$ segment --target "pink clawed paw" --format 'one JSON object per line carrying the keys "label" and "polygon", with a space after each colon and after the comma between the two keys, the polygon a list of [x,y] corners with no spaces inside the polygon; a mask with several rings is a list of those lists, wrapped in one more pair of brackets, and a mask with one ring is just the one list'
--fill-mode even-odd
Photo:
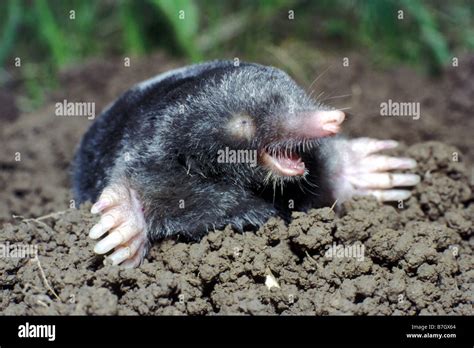
{"label": "pink clawed paw", "polygon": [[392,171],[412,169],[416,167],[416,161],[410,158],[398,157],[392,157],[375,153],[398,146],[397,142],[390,140],[380,140],[368,138],[360,138],[352,140],[341,140],[339,150],[342,157],[341,171],[338,176],[337,196],[340,201],[344,201],[354,195],[372,195],[381,201],[397,201],[404,200],[410,197],[411,191],[400,188],[405,188],[416,185],[420,182],[420,176],[408,173],[397,173]]}
{"label": "pink clawed paw", "polygon": [[103,238],[94,246],[94,251],[98,254],[105,254],[113,250],[113,252],[106,258],[106,262],[116,265],[119,264],[126,267],[137,267],[141,262],[146,253],[147,245],[146,227],[141,204],[135,191],[123,185],[115,184],[105,188],[98,200],[91,209],[91,213],[96,214],[100,213],[101,217],[98,223],[89,231],[89,237],[93,239]]}

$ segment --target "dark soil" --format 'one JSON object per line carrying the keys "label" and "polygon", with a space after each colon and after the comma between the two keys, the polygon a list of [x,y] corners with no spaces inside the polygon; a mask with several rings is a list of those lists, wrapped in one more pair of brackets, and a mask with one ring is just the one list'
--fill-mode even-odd
{"label": "dark soil", "polygon": [[[61,74],[61,88],[45,107],[32,114],[18,114],[14,103],[4,103],[10,116],[2,118],[0,164],[0,220],[4,225],[0,232],[0,243],[38,245],[39,258],[0,258],[0,312],[7,315],[74,314],[362,314],[393,315],[440,314],[471,315],[474,290],[473,223],[474,214],[472,172],[472,139],[474,100],[474,61],[472,57],[461,60],[460,67],[447,70],[439,79],[431,80],[406,69],[382,72],[368,66],[359,58],[347,70],[331,69],[318,88],[339,91],[352,90],[352,97],[346,102],[352,106],[346,132],[352,136],[368,136],[401,140],[408,144],[397,151],[418,160],[417,172],[423,179],[403,206],[381,204],[370,198],[356,198],[344,204],[343,212],[337,217],[329,207],[296,214],[288,227],[278,218],[272,218],[257,232],[236,233],[229,228],[211,233],[198,243],[185,243],[169,240],[153,247],[144,264],[139,269],[127,270],[102,264],[103,259],[92,252],[93,242],[86,237],[97,218],[89,213],[90,203],[75,209],[70,190],[69,164],[79,139],[92,121],[85,118],[59,118],[54,115],[54,102],[59,101],[95,101],[97,112],[132,84],[174,66],[163,56],[158,54],[138,61],[129,68],[122,67],[121,60],[95,61]],[[406,101],[421,101],[421,120],[379,117],[380,103],[388,99]],[[353,257],[326,257],[325,251],[334,244],[348,246],[356,244],[365,248],[364,260]],[[272,276],[279,286],[270,288],[264,284]],[[30,219],[51,213],[50,217],[38,220]]]}

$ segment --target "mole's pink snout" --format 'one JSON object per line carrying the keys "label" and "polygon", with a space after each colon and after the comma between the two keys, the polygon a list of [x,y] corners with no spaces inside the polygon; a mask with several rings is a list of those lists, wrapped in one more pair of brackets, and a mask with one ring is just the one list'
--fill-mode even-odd
{"label": "mole's pink snout", "polygon": [[334,135],[338,133],[340,130],[341,125],[345,118],[345,114],[341,111],[337,110],[319,110],[301,115],[296,122],[292,124],[291,129],[292,133],[296,133],[296,135],[311,138],[316,138]]}

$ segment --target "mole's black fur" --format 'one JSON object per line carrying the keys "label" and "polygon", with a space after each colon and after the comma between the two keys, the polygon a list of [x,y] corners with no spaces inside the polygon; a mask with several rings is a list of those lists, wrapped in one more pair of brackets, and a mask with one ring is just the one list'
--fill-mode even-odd
{"label": "mole's black fur", "polygon": [[[262,225],[270,216],[278,214],[288,219],[292,211],[333,204],[334,200],[329,182],[330,170],[329,154],[333,155],[331,139],[325,138],[305,143],[306,147],[302,149],[303,140],[286,135],[281,125],[296,117],[303,117],[304,111],[323,109],[308,98],[305,92],[285,73],[275,68],[248,63],[236,66],[230,61],[215,61],[175,70],[138,85],[125,93],[95,121],[83,138],[75,157],[73,178],[75,198],[78,202],[95,201],[106,186],[115,182],[121,182],[136,190],[143,205],[148,234],[150,241],[171,235],[199,238],[209,229],[225,227],[228,223],[240,230],[246,227]],[[271,147],[290,148],[301,156],[308,171],[304,179],[285,180],[283,192],[279,182],[268,181],[268,170],[258,165],[253,167],[248,164],[217,163],[217,151],[227,148],[234,149],[247,149],[258,150]],[[227,133],[226,126],[235,115],[248,115],[255,121],[255,135],[250,139],[235,138]]]}

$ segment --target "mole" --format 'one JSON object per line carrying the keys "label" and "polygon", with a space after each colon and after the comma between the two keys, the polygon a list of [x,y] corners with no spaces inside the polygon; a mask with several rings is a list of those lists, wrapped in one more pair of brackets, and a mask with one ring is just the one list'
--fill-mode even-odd
{"label": "mole", "polygon": [[416,174],[395,172],[414,168],[417,162],[413,159],[383,155],[380,151],[397,147],[397,141],[366,138],[348,139],[339,134],[346,114],[310,98],[288,74],[278,68],[251,63],[218,60],[187,66],[164,73],[136,85],[122,95],[95,120],[81,140],[73,161],[73,191],[77,202],[95,201],[90,211],[101,216],[89,233],[89,237],[98,241],[94,248],[95,253],[106,255],[107,262],[129,268],[139,266],[152,244],[168,237],[181,238],[188,241],[199,240],[209,231],[230,225],[237,231],[257,228],[274,215],[289,221],[292,212],[339,204],[356,195],[372,195],[381,201],[399,201],[407,199],[411,193],[409,189],[421,180]]}

